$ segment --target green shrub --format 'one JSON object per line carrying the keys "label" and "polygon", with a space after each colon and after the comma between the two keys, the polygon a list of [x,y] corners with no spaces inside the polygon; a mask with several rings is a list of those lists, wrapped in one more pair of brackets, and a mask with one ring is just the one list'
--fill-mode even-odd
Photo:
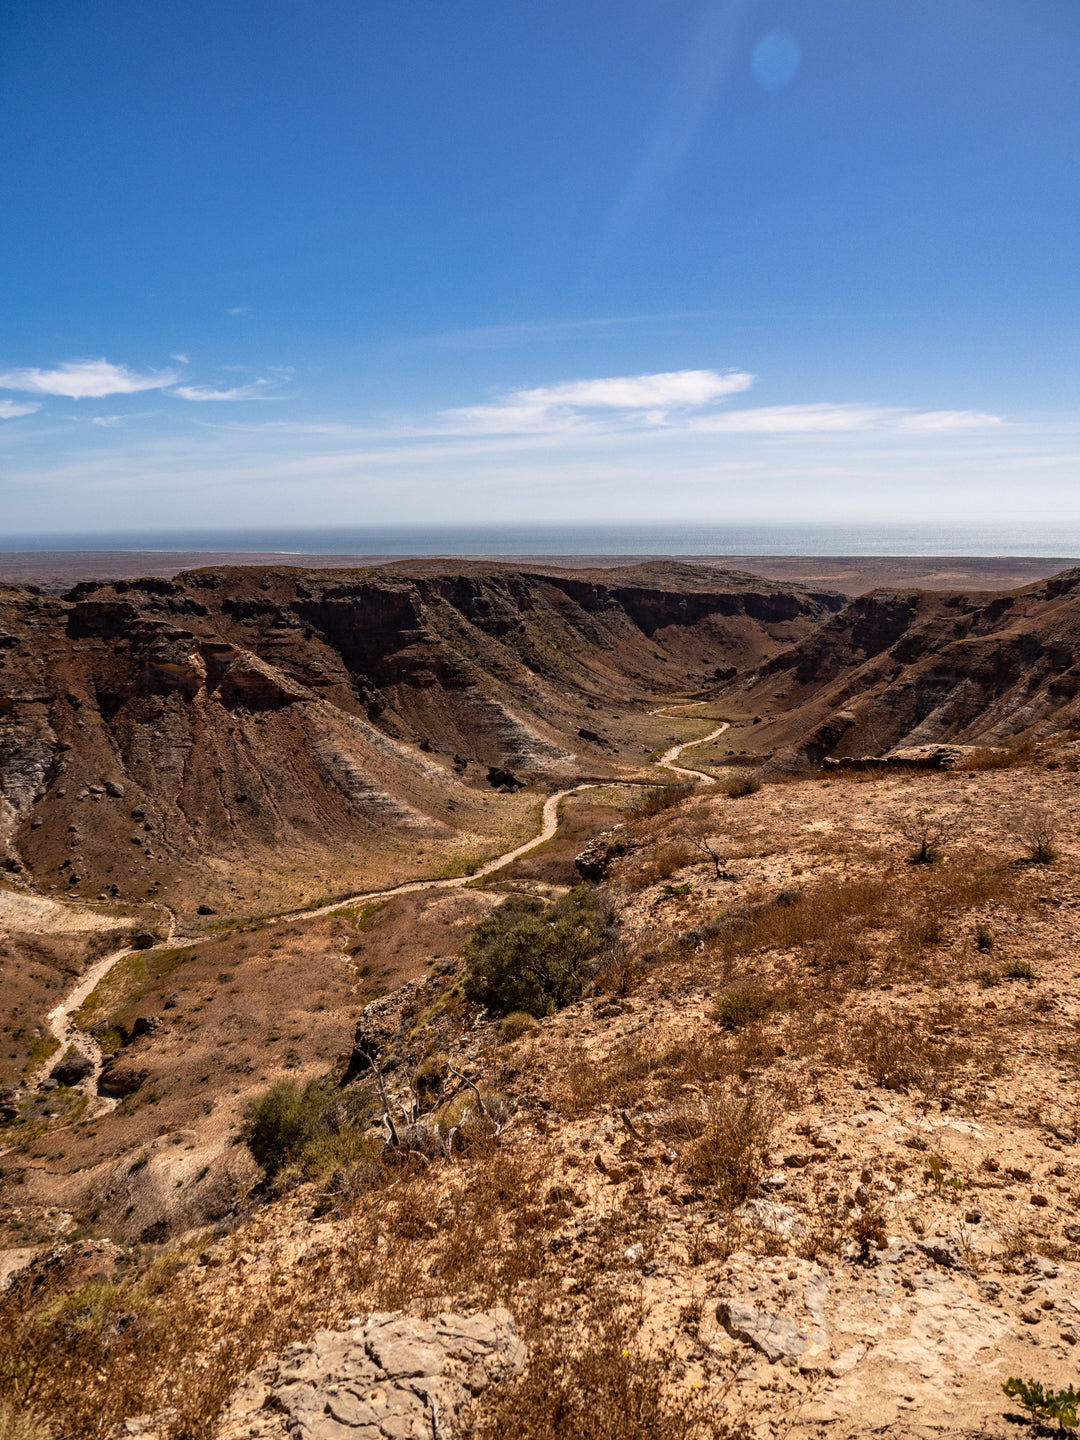
{"label": "green shrub", "polygon": [[248,1105],[239,1135],[270,1178],[288,1164],[298,1161],[307,1146],[331,1129],[326,1113],[332,1101],[330,1088],[324,1080],[313,1080],[302,1086],[291,1080],[281,1080]]}
{"label": "green shrub", "polygon": [[412,1087],[422,1111],[426,1111],[437,1105],[447,1073],[447,1061],[444,1055],[435,1054],[427,1056],[419,1065],[412,1076]]}
{"label": "green shrub", "polygon": [[611,918],[592,893],[580,885],[551,905],[534,896],[514,895],[478,923],[463,952],[466,966],[464,990],[465,998],[503,1016],[520,1010],[535,1016],[550,1014],[580,998],[592,974],[590,963],[608,938],[606,931]]}
{"label": "green shrub", "polygon": [[346,1128],[336,1132],[323,1130],[305,1144],[295,1161],[295,1167],[306,1180],[315,1182],[339,1171],[352,1171],[362,1164],[377,1160],[383,1149],[381,1140],[374,1141],[355,1128]]}
{"label": "green shrub", "polygon": [[1029,1413],[1034,1421],[1057,1420],[1060,1426],[1075,1429],[1078,1425],[1078,1409],[1080,1405],[1080,1392],[1070,1386],[1067,1390],[1057,1391],[1043,1387],[1042,1383],[1033,1379],[1026,1381],[1011,1377],[1002,1386],[1003,1392],[1011,1398],[1016,1398]]}
{"label": "green shrub", "polygon": [[977,949],[981,952],[990,951],[994,946],[994,936],[991,928],[986,922],[981,922],[975,926],[975,941]]}
{"label": "green shrub", "polygon": [[762,780],[752,773],[734,777],[723,785],[724,793],[730,798],[739,798],[759,792],[762,788]]}

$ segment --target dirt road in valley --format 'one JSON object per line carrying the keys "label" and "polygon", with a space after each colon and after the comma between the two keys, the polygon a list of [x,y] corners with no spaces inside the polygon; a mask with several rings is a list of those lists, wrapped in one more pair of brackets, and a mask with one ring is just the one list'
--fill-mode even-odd
{"label": "dirt road in valley", "polygon": [[[559,821],[559,806],[567,796],[601,785],[596,780],[559,790],[543,801],[540,832],[522,844],[484,863],[471,873],[447,878],[412,881],[375,892],[364,892],[314,908],[292,911],[266,923],[271,924],[322,917],[347,906],[375,903],[418,891],[459,888],[490,875],[555,837]],[[126,956],[135,953],[129,946],[98,959],[72,990],[46,1017],[50,1032],[63,1049],[73,1047],[90,1060],[95,1068],[80,1085],[96,1108],[92,1113],[101,1113],[114,1107],[118,1102],[96,1093],[104,1061],[95,1037],[77,1028],[74,1018],[82,1004],[115,965]],[[730,727],[726,721],[703,737],[673,745],[655,762],[657,767],[713,786],[716,777],[675,763],[687,749],[710,742]],[[175,943],[173,924],[163,946]],[[41,1067],[45,1074],[54,1061],[51,1056]],[[205,943],[209,936],[185,942],[191,944]],[[39,1082],[40,1076],[27,1080],[28,1088]],[[92,911],[86,913],[93,922],[99,919]],[[616,781],[603,783],[645,783]],[[653,711],[656,716],[666,712]]]}

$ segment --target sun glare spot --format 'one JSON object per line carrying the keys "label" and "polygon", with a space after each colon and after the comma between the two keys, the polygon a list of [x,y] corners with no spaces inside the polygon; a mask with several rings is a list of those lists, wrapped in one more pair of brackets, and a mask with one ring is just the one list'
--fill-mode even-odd
{"label": "sun glare spot", "polygon": [[800,47],[795,37],[785,31],[771,31],[762,36],[754,46],[751,59],[751,69],[755,79],[765,90],[778,90],[789,84],[797,72],[801,61]]}

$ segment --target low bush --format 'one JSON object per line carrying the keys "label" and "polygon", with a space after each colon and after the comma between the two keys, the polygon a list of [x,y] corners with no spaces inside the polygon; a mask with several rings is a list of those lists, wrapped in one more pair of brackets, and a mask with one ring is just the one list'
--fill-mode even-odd
{"label": "low bush", "polygon": [[736,776],[722,784],[723,792],[730,798],[739,798],[759,792],[762,788],[762,782],[758,776],[752,773]]}
{"label": "low bush", "polygon": [[500,1036],[503,1041],[511,1042],[532,1031],[538,1029],[538,1024],[534,1016],[525,1011],[514,1011],[505,1017],[500,1026]]}
{"label": "low bush", "polygon": [[712,1010],[713,1019],[725,1030],[737,1029],[762,1019],[774,1006],[776,997],[764,991],[752,989],[732,989],[721,996]]}
{"label": "low bush", "polygon": [[689,1180],[708,1193],[722,1209],[733,1209],[756,1194],[758,1183],[768,1167],[770,1142],[779,1119],[779,1103],[773,1095],[751,1091],[747,1096],[727,1090],[710,1096],[703,1112],[687,1112],[686,1127],[689,1134],[698,1133],[695,1142],[688,1150],[684,1165]]}
{"label": "low bush", "polygon": [[491,1387],[481,1403],[479,1420],[470,1432],[479,1440],[499,1440],[511,1434],[518,1440],[546,1440],[564,1436],[579,1440],[732,1440],[737,1433],[708,1392],[685,1386],[685,1368],[673,1346],[656,1350],[631,1337],[640,1321],[607,1297],[579,1318],[582,1333],[572,1341],[561,1327],[547,1329],[532,1346],[527,1368],[517,1383]]}
{"label": "low bush", "polygon": [[649,818],[680,804],[694,792],[695,782],[685,781],[676,783],[651,787],[635,799],[630,812],[634,817]]}
{"label": "low bush", "polygon": [[948,834],[947,824],[942,818],[936,815],[932,807],[923,807],[905,820],[900,827],[902,835],[913,848],[908,853],[908,863],[915,865],[930,865],[938,863],[943,857],[943,846]]}
{"label": "low bush", "polygon": [[534,896],[514,895],[478,923],[463,952],[466,965],[464,993],[467,1000],[483,1005],[498,1016],[523,1011],[534,1016],[548,1015],[580,998],[593,973],[592,962],[603,947],[612,944],[611,916],[592,892],[580,885],[551,905]]}
{"label": "low bush", "polygon": [[1001,967],[1000,974],[1002,978],[1033,981],[1039,979],[1038,973],[1028,961],[1014,960],[1008,962]]}
{"label": "low bush", "polygon": [[320,1136],[328,1134],[331,1128],[326,1114],[333,1095],[326,1081],[313,1079],[303,1086],[292,1080],[281,1080],[248,1105],[240,1132],[240,1137],[270,1178],[289,1164],[298,1161],[306,1147]]}
{"label": "low bush", "polygon": [[1018,818],[1017,827],[1026,849],[1026,857],[1030,864],[1053,864],[1060,858],[1057,843],[1058,824],[1054,813],[1046,806],[1032,806]]}

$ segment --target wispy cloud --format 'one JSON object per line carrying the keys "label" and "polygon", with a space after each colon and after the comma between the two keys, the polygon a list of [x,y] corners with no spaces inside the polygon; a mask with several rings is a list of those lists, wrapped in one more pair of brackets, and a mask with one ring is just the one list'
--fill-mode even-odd
{"label": "wispy cloud", "polygon": [[992,414],[974,411],[963,411],[943,410],[905,415],[901,422],[904,428],[917,431],[937,432],[981,428],[1001,424],[1001,418]]}
{"label": "wispy cloud", "polygon": [[26,402],[22,403],[9,400],[0,400],[0,419],[11,419],[34,413],[41,409],[40,403],[32,402]]}
{"label": "wispy cloud", "polygon": [[252,307],[248,305],[231,306],[226,312],[231,316],[238,317],[250,315],[252,312]]}
{"label": "wispy cloud", "polygon": [[569,381],[546,387],[513,391],[493,404],[446,410],[436,417],[434,433],[484,435],[594,434],[609,435],[629,431],[639,435],[685,433],[806,434],[882,430],[934,433],[979,429],[1000,424],[1000,417],[978,411],[911,411],[895,406],[854,403],[819,403],[737,408],[719,407],[733,396],[751,389],[755,376],[743,371],[688,370],[645,375]]}
{"label": "wispy cloud", "polygon": [[249,384],[223,389],[219,389],[206,385],[188,385],[178,386],[169,393],[187,401],[200,402],[224,402],[244,400],[259,397],[270,382],[260,379]]}
{"label": "wispy cloud", "polygon": [[123,423],[125,416],[115,415],[98,416],[92,417],[91,423],[97,426],[105,428],[112,428]]}
{"label": "wispy cloud", "polygon": [[957,411],[908,412],[896,407],[849,404],[808,404],[750,408],[688,419],[685,428],[708,433],[728,432],[785,434],[882,430],[898,430],[932,433],[979,429],[1002,424],[1001,417],[982,412]]}
{"label": "wispy cloud", "polygon": [[139,374],[122,365],[115,365],[103,358],[67,362],[52,370],[33,368],[20,369],[0,374],[0,389],[66,397],[74,399],[99,398],[116,394],[128,394],[157,389],[173,384],[179,378],[175,372]]}
{"label": "wispy cloud", "polygon": [[190,360],[189,356],[183,353],[170,354],[170,358],[185,366],[189,364]]}
{"label": "wispy cloud", "polygon": [[607,428],[617,419],[618,428],[665,425],[670,415],[716,403],[751,387],[755,377],[740,371],[686,370],[633,376],[577,380],[546,387],[516,390],[491,405],[459,408],[441,412],[441,418],[454,429],[475,433],[512,433],[589,428],[599,417]]}

